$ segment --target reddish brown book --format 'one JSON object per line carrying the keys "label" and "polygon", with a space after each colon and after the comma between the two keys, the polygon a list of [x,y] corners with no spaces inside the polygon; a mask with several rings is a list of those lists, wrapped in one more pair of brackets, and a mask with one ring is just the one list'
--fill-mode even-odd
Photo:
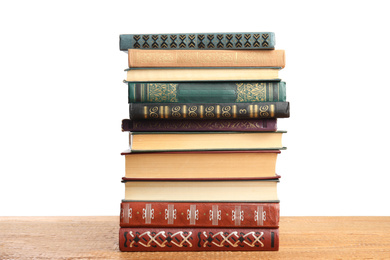
{"label": "reddish brown book", "polygon": [[242,202],[232,203],[210,202],[195,202],[191,203],[183,202],[132,202],[124,201],[121,203],[120,224],[121,227],[191,227],[216,227],[220,228],[225,227],[237,227],[241,228],[251,227],[255,228],[264,227],[268,228],[272,227],[276,228],[279,224],[279,203],[250,203]]}
{"label": "reddish brown book", "polygon": [[233,228],[190,228],[120,228],[119,235],[119,249],[122,251],[277,251],[279,247],[279,238],[278,229],[254,228],[239,229]]}

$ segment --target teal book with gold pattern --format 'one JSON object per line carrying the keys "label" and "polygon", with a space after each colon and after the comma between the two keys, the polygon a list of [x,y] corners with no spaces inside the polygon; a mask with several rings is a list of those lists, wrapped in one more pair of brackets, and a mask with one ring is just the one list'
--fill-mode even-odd
{"label": "teal book with gold pattern", "polygon": [[275,34],[272,32],[232,32],[224,33],[218,32],[220,33],[189,33],[167,34],[120,34],[120,50],[125,51],[129,49],[275,49]]}
{"label": "teal book with gold pattern", "polygon": [[136,102],[165,103],[230,103],[282,101],[286,101],[286,83],[274,81],[270,82],[255,81],[253,82],[190,82],[168,83],[128,83],[128,99],[129,103]]}

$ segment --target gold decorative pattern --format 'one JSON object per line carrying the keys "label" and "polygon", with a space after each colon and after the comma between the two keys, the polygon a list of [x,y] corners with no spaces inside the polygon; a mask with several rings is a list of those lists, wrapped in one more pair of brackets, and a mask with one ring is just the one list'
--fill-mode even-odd
{"label": "gold decorative pattern", "polygon": [[237,88],[237,97],[236,102],[259,102],[266,101],[266,83],[238,83],[236,84]]}
{"label": "gold decorative pattern", "polygon": [[148,89],[148,96],[147,101],[150,102],[170,102],[168,103],[174,102],[178,102],[177,93],[177,88],[178,84],[158,83],[151,83],[147,85]]}

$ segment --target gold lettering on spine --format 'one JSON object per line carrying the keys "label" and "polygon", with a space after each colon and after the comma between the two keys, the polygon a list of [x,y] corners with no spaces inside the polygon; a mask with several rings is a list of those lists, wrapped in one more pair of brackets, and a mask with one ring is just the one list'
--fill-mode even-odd
{"label": "gold lettering on spine", "polygon": [[186,118],[187,114],[187,106],[185,105],[183,105],[183,118]]}
{"label": "gold lettering on spine", "polygon": [[199,109],[200,109],[199,113],[200,111],[200,118],[203,118],[204,110],[204,106],[202,105],[200,105]]}
{"label": "gold lettering on spine", "polygon": [[253,105],[250,105],[249,108],[250,114],[250,118],[253,118]]}
{"label": "gold lettering on spine", "polygon": [[159,107],[160,111],[160,118],[164,118],[164,110],[163,106],[161,106]]}
{"label": "gold lettering on spine", "polygon": [[168,118],[169,112],[169,107],[167,106],[165,106],[165,111],[164,115],[165,113],[165,118]]}
{"label": "gold lettering on spine", "polygon": [[275,111],[275,106],[274,105],[270,105],[270,109],[271,117],[274,117]]}
{"label": "gold lettering on spine", "polygon": [[220,116],[220,105],[217,105],[216,108],[216,117],[219,118]]}
{"label": "gold lettering on spine", "polygon": [[148,115],[148,110],[147,106],[144,106],[144,118],[147,119]]}
{"label": "gold lettering on spine", "polygon": [[232,109],[233,117],[234,118],[238,117],[237,116],[237,106],[235,105],[233,105],[233,111]]}
{"label": "gold lettering on spine", "polygon": [[258,116],[258,112],[257,114],[258,110],[258,105],[254,105],[254,117],[257,118]]}

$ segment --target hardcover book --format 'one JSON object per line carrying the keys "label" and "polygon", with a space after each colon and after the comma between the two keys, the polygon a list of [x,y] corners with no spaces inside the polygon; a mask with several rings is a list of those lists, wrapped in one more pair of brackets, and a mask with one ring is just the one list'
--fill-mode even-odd
{"label": "hardcover book", "polygon": [[282,142],[282,135],[286,131],[276,131],[274,132],[190,132],[135,132],[129,134],[129,144],[132,152],[143,152],[166,151],[202,151],[211,150],[215,151],[242,150],[277,150],[284,149]]}
{"label": "hardcover book", "polygon": [[[120,219],[120,227],[179,227],[183,228],[190,227],[207,227],[228,228],[237,227],[241,228],[245,227],[260,228],[258,227],[277,228],[279,225],[279,203],[248,203],[244,202],[230,203],[208,202],[203,203],[199,202],[187,203],[189,202],[156,202],[152,201],[146,202],[132,202],[124,201],[121,204]],[[195,211],[196,218],[191,218],[191,211]]]}
{"label": "hardcover book", "polygon": [[125,82],[170,82],[193,81],[256,81],[260,80],[271,81],[273,80],[280,81],[279,76],[279,70],[282,69],[278,67],[266,68],[246,68],[229,67],[225,68],[131,68],[127,69],[127,77]]}
{"label": "hardcover book", "polygon": [[275,45],[275,34],[272,32],[230,32],[224,33],[221,32],[217,33],[188,33],[166,34],[124,34],[120,35],[120,50],[125,51],[129,49],[274,49]]}
{"label": "hardcover book", "polygon": [[202,132],[217,131],[221,132],[228,131],[244,131],[249,132],[256,131],[254,132],[263,131],[277,131],[277,119],[234,119],[226,120],[222,119],[216,120],[155,120],[148,120],[138,119],[132,120],[123,118],[121,127],[122,131],[141,132],[153,132],[157,131],[168,132]]}
{"label": "hardcover book", "polygon": [[130,49],[128,52],[128,62],[129,68],[133,68],[138,67],[142,68],[151,67],[278,67],[285,68],[285,50],[148,50]]}
{"label": "hardcover book", "polygon": [[252,150],[230,151],[204,151],[192,152],[188,151],[176,152],[157,152],[135,153],[128,150],[122,153],[125,157],[125,176],[129,178],[181,178],[185,179],[200,178],[236,178],[276,178],[276,165],[277,155],[281,152],[278,150]]}
{"label": "hardcover book", "polygon": [[119,235],[119,249],[122,251],[277,251],[279,247],[279,232],[278,228],[195,228],[191,227],[175,228],[134,228],[120,228]]}
{"label": "hardcover book", "polygon": [[172,83],[128,83],[128,99],[129,103],[134,102],[169,103],[228,103],[259,102],[286,101],[286,83],[277,81],[265,82],[266,81],[243,82],[227,82],[182,82]]}
{"label": "hardcover book", "polygon": [[129,113],[130,119],[158,119],[162,120],[169,119],[185,119],[189,120],[198,119],[242,119],[265,118],[289,118],[289,102],[247,102],[243,103],[129,103]]}
{"label": "hardcover book", "polygon": [[192,202],[236,202],[240,201],[251,202],[279,202],[277,194],[277,186],[279,175],[272,178],[251,178],[241,179],[233,178],[204,178],[206,179],[196,178],[189,179],[181,178],[165,178],[161,179],[153,178],[121,178],[125,185],[125,200],[132,201],[169,201]]}

